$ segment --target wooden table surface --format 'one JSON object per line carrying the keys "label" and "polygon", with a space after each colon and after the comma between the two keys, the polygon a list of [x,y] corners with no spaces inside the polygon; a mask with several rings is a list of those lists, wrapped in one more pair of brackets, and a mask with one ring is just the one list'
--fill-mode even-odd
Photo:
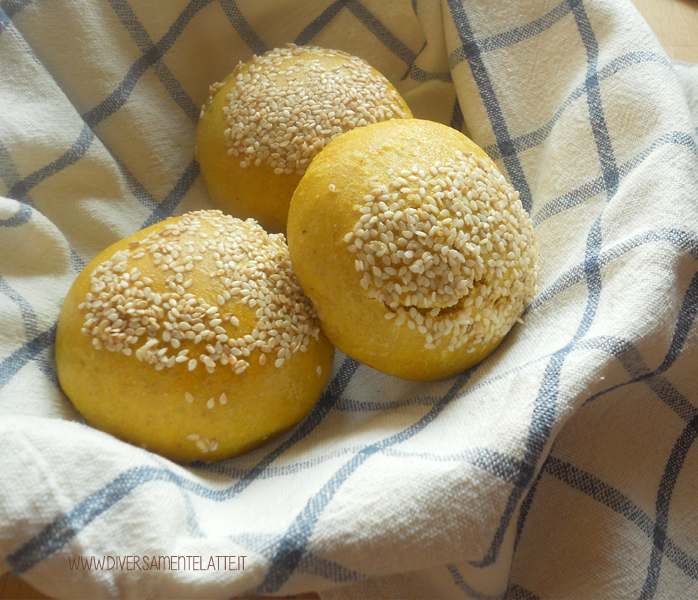
{"label": "wooden table surface", "polygon": [[[698,0],[633,0],[639,10],[648,22],[671,59],[694,63],[698,63]],[[42,594],[19,578],[6,574],[0,577],[0,600],[17,599],[15,600],[44,599],[50,598]],[[292,597],[298,599],[318,599],[319,595],[310,593]]]}

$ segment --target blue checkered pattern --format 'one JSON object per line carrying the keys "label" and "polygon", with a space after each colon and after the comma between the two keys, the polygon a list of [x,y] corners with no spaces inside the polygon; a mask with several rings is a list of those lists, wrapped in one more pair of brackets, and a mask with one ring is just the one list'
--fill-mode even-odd
{"label": "blue checkered pattern", "polygon": [[[628,0],[499,3],[422,0],[315,0],[305,3],[246,0],[195,0],[155,4],[142,0],[102,0],[52,3],[35,0],[0,0],[0,437],[4,452],[0,498],[0,551],[5,565],[53,597],[227,597],[241,593],[286,594],[318,589],[325,598],[698,598],[698,381],[695,375],[698,349],[698,66],[670,61]],[[418,117],[441,121],[472,136],[499,165],[531,214],[541,244],[540,292],[499,350],[482,364],[449,380],[422,385],[393,379],[338,354],[329,384],[312,413],[287,435],[247,455],[219,463],[181,467],[87,427],[59,389],[52,355],[58,312],[73,278],[101,249],[136,230],[189,210],[210,207],[194,156],[194,131],[210,83],[222,79],[238,61],[288,42],[329,46],[362,56],[394,82]],[[245,572],[70,572],[67,556],[247,555]]]}

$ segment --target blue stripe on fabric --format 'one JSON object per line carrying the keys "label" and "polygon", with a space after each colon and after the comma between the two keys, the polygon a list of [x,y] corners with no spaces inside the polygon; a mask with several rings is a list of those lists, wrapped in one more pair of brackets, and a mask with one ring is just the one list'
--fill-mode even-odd
{"label": "blue stripe on fabric", "polygon": [[452,578],[453,583],[463,592],[468,599],[483,600],[503,600],[506,595],[506,590],[499,594],[488,594],[477,590],[471,586],[466,582],[457,568],[454,564],[447,564],[446,568]]}
{"label": "blue stripe on fabric", "polygon": [[[39,327],[37,315],[30,303],[19,293],[10,286],[2,275],[0,275],[0,292],[4,293],[8,298],[18,306],[23,321],[25,332],[25,339],[30,340],[35,339],[39,334]],[[35,360],[38,368],[57,388],[59,387],[57,375],[55,366],[55,362],[45,355],[51,348],[51,346],[45,346],[35,353],[30,360]],[[0,388],[4,385],[0,375]],[[12,374],[7,374],[10,379]],[[19,370],[21,366],[17,365]]]}
{"label": "blue stripe on fabric", "polygon": [[[543,16],[525,25],[520,26],[508,31],[478,40],[477,44],[482,54],[505,48],[529,39],[545,31],[572,11],[569,0],[565,0]],[[449,55],[449,64],[452,70],[461,62],[467,59],[467,51],[462,45]]]}
{"label": "blue stripe on fabric", "polygon": [[671,62],[672,64],[677,65],[682,67],[686,67],[693,68],[698,67],[698,63],[691,63],[679,60],[673,60],[672,58]]}
{"label": "blue stripe on fabric", "polygon": [[[87,525],[143,484],[159,481],[173,483],[183,489],[214,501],[225,501],[239,494],[261,475],[272,462],[292,446],[307,436],[321,423],[350,381],[358,366],[356,361],[347,357],[340,367],[335,377],[328,385],[313,410],[285,441],[256,464],[243,479],[223,490],[212,490],[176,474],[167,468],[145,466],[133,468],[125,471],[95,492],[91,494],[71,511],[58,517],[16,551],[7,556],[6,561],[15,574],[21,574],[60,549],[74,538]],[[3,381],[3,366],[8,359],[0,364],[0,387]],[[55,325],[52,329],[53,335],[47,343],[54,343]]]}
{"label": "blue stripe on fabric", "polygon": [[[657,229],[639,233],[628,239],[618,243],[600,254],[599,261],[603,267],[633,249],[648,243],[667,242],[691,254],[694,258],[698,260],[698,238],[690,232],[674,229]],[[540,306],[572,286],[584,280],[584,267],[583,263],[574,267],[559,277],[536,297],[526,310],[529,312],[535,310]]]}
{"label": "blue stripe on fabric", "polygon": [[512,583],[508,587],[506,597],[509,600],[541,600],[541,598],[526,588],[518,584]]}
{"label": "blue stripe on fabric", "polygon": [[[543,471],[595,500],[622,516],[635,526],[652,541],[655,537],[659,521],[654,522],[643,510],[622,493],[590,473],[556,457],[550,455],[543,466]],[[662,548],[662,552],[675,566],[692,579],[698,581],[698,561],[690,556],[667,536],[664,528],[664,542]]]}
{"label": "blue stripe on fabric", "polygon": [[336,0],[304,28],[297,37],[295,41],[296,45],[308,45],[316,35],[326,26],[331,22],[346,4],[346,0]]}
{"label": "blue stripe on fabric", "polygon": [[[466,460],[509,483],[520,485],[519,480],[522,471],[515,472],[514,467],[523,470],[529,470],[531,466],[523,464],[520,460],[490,449],[468,449],[460,453],[447,455],[437,455],[425,453],[412,453],[398,452],[392,449],[383,450],[383,454],[388,455],[439,461]],[[266,469],[260,479],[289,475],[312,467],[337,457],[360,452],[365,446],[359,447],[345,447],[315,456],[307,461],[299,461],[280,467]],[[463,391],[460,397],[464,398],[477,391],[543,360],[549,359],[549,355],[544,355],[495,375]],[[233,478],[245,477],[249,470],[238,467],[232,467],[223,463],[212,463],[199,466],[202,470]],[[441,400],[437,398],[418,398],[409,398],[395,406],[388,406],[387,409],[413,405],[424,406],[432,406]],[[332,410],[343,410],[340,406],[348,400],[338,399]],[[494,457],[500,457],[501,464],[493,463]],[[366,410],[373,410],[374,404],[370,403]],[[490,459],[483,460],[486,454]]]}
{"label": "blue stripe on fabric", "polygon": [[32,0],[2,0],[0,3],[0,9],[5,12],[8,18],[12,18],[34,1]]}
{"label": "blue stripe on fabric", "polygon": [[6,219],[0,219],[0,226],[5,227],[16,227],[25,224],[31,219],[32,213],[31,207],[23,203],[19,203],[19,207],[17,211],[13,216]]}
{"label": "blue stripe on fabric", "polygon": [[[584,271],[587,287],[587,305],[578,328],[571,341],[553,354],[545,370],[534,406],[529,432],[524,451],[524,462],[533,465],[537,464],[549,440],[554,425],[562,368],[566,358],[576,343],[586,335],[596,315],[602,289],[601,270],[599,259],[602,241],[601,224],[602,210],[588,233],[585,252]],[[587,52],[587,96],[589,111],[605,184],[607,201],[612,199],[618,187],[619,176],[603,112],[596,74],[596,67],[598,59],[598,45],[581,0],[570,0],[576,22]],[[507,530],[526,487],[515,487],[511,492],[498,527],[488,550],[481,560],[470,562],[474,566],[482,568],[493,564],[497,559]]]}
{"label": "blue stripe on fabric", "polygon": [[351,412],[366,412],[379,411],[403,408],[410,406],[432,406],[438,402],[439,398],[435,396],[415,396],[404,400],[385,402],[373,402],[348,399],[342,399],[335,405],[335,410]]}
{"label": "blue stripe on fabric", "polygon": [[415,64],[412,64],[406,73],[401,79],[402,81],[408,77],[420,83],[433,80],[439,80],[448,83],[452,83],[453,81],[452,76],[450,72],[431,72],[423,70]]}
{"label": "blue stripe on fabric", "polygon": [[[631,377],[631,381],[623,384],[614,386],[614,390],[632,383],[644,382],[656,395],[661,400],[686,423],[698,415],[698,409],[665,378],[661,376],[659,369],[652,371],[645,363],[638,349],[631,342],[612,336],[600,336],[588,341],[584,341],[577,345],[577,350],[583,350],[592,349],[601,350],[615,357]],[[685,309],[679,313],[679,317],[674,334],[674,340],[686,326],[690,327],[695,317],[690,310]],[[670,347],[665,359],[678,353]],[[593,398],[608,391],[597,393]],[[584,404],[589,404],[591,397]]]}
{"label": "blue stripe on fabric", "polygon": [[643,381],[652,391],[659,398],[684,421],[688,421],[698,415],[698,409],[677,389],[673,385],[669,380],[660,375],[655,375]]}
{"label": "blue stripe on fabric", "polygon": [[26,41],[18,31],[12,22],[10,16],[14,16],[26,6],[32,2],[32,0],[22,2],[7,2],[8,8],[12,14],[9,16],[3,9],[3,3],[0,1],[0,36],[5,30],[10,29],[14,35],[16,41],[33,61],[46,73],[46,69]]}
{"label": "blue stripe on fabric", "polygon": [[531,217],[535,228],[546,220],[560,213],[580,205],[606,191],[606,188],[602,177],[598,177],[567,193],[553,199],[548,202],[536,213]]}
{"label": "blue stripe on fabric", "polygon": [[[154,65],[154,72],[176,104],[180,107],[192,123],[197,124],[199,116],[200,109],[187,93],[181,84],[174,76],[163,60],[157,60]],[[146,53],[152,49],[154,45],[146,29],[138,19],[127,0],[107,0],[126,30],[142,52]]]}
{"label": "blue stripe on fabric", "polygon": [[22,200],[30,190],[42,181],[74,163],[82,157],[90,147],[94,138],[94,132],[85,124],[75,143],[62,155],[56,160],[36,171],[12,185],[5,195],[10,198],[18,200]]}
{"label": "blue stripe on fabric", "polygon": [[146,208],[152,211],[156,210],[158,206],[158,202],[155,198],[145,187],[128,169],[118,156],[114,153],[105,144],[105,147],[113,159],[133,196]]}
{"label": "blue stripe on fabric", "polygon": [[437,405],[415,423],[398,433],[366,447],[358,454],[353,457],[328,480],[318,493],[311,497],[303,511],[298,514],[294,522],[286,533],[263,581],[256,589],[256,594],[275,593],[283,586],[294,571],[304,554],[311,535],[320,516],[335,494],[356,470],[375,453],[410,439],[434,421],[442,411],[455,397],[468,380],[477,367],[475,367],[459,375],[454,384]]}
{"label": "blue stripe on fabric", "polygon": [[70,247],[70,260],[73,267],[76,273],[80,273],[85,267],[87,263],[83,258],[78,255],[72,247]]}
{"label": "blue stripe on fabric", "polygon": [[[587,283],[588,295],[587,305],[579,326],[571,342],[554,352],[545,370],[534,405],[530,428],[524,451],[524,463],[532,466],[536,465],[548,442],[555,422],[555,414],[559,390],[562,367],[567,356],[573,349],[575,344],[586,334],[593,321],[601,294],[601,279],[598,258],[601,241],[599,215],[588,236],[584,272]],[[526,486],[513,488],[510,495],[489,549],[481,560],[470,562],[473,566],[481,568],[489,566],[497,560],[505,534],[522,496]]]}
{"label": "blue stripe on fabric", "polygon": [[[268,467],[256,478],[260,480],[289,476],[312,468],[333,459],[358,453],[362,449],[361,445],[356,447],[342,447],[313,457],[307,460],[301,460],[277,467]],[[243,467],[227,464],[228,460],[223,462],[194,464],[190,467],[199,469],[208,473],[213,473],[233,479],[240,479],[248,476],[250,469]]]}
{"label": "blue stripe on fabric", "polygon": [[[648,597],[652,596],[663,554],[667,554],[676,565],[692,577],[698,573],[698,562],[692,564],[685,553],[674,544],[667,542],[668,500],[671,496],[674,486],[687,451],[686,445],[690,446],[696,440],[692,430],[698,428],[698,412],[669,382],[658,376],[669,368],[678,357],[685,342],[687,332],[692,327],[698,312],[698,274],[696,272],[683,299],[669,348],[661,365],[653,371],[648,370],[637,350],[627,341],[609,336],[603,336],[578,343],[576,350],[600,349],[616,357],[631,375],[631,380],[614,386],[595,395],[586,401],[585,405],[606,393],[624,386],[643,381],[654,391],[663,402],[685,420],[689,422],[675,446],[670,460],[660,483],[657,502],[657,515],[665,514],[665,520],[656,519],[651,536],[654,542],[646,584]],[[540,478],[540,473],[523,505],[517,528],[517,545]],[[698,258],[694,244],[693,258]]]}
{"label": "blue stripe on fabric", "polygon": [[0,291],[12,300],[19,308],[25,328],[25,338],[30,339],[35,338],[38,333],[38,320],[35,311],[29,302],[20,294],[13,289],[6,281],[4,277],[0,274]]}
{"label": "blue stripe on fabric", "polygon": [[[369,579],[368,575],[346,567],[334,561],[318,556],[308,550],[298,565],[298,571],[302,573],[323,578],[327,580],[342,583],[362,581]],[[282,536],[274,534],[248,534],[229,535],[230,540],[246,549],[263,556],[268,559],[272,559],[278,548]]]}
{"label": "blue stripe on fabric", "polygon": [[517,487],[525,486],[533,474],[533,469],[530,464],[496,450],[485,448],[473,447],[457,453],[443,455],[421,452],[404,452],[390,448],[380,451],[385,455],[405,458],[439,462],[464,462],[476,467],[483,471]]}
{"label": "blue stripe on fabric", "polygon": [[645,582],[639,596],[640,600],[649,600],[654,598],[659,581],[660,570],[668,536],[667,534],[670,504],[676,484],[685,462],[686,457],[698,435],[698,416],[696,416],[686,426],[673,447],[661,478],[657,495],[655,511],[656,511],[655,522],[652,538],[653,544]]}
{"label": "blue stripe on fabric", "polygon": [[[22,180],[15,166],[7,149],[0,140],[0,177],[7,186],[8,190],[17,184]],[[35,204],[28,193],[24,193],[20,207],[17,213],[8,219],[0,220],[0,226],[6,226],[10,227],[17,226],[24,224],[30,220],[32,216],[31,208],[35,208]],[[71,246],[70,251],[70,260],[76,272],[80,272],[84,268],[85,264]],[[41,361],[40,365],[46,374],[57,384],[57,380],[55,377],[55,370],[53,367],[49,368],[47,361]],[[86,149],[79,139],[72,148],[78,153]],[[23,184],[26,188],[31,182]],[[60,171],[60,169],[51,173],[51,175]],[[64,153],[63,158],[67,157]],[[53,165],[58,167],[61,165]]]}
{"label": "blue stripe on fabric", "polygon": [[417,55],[411,50],[387,28],[358,0],[346,0],[345,4],[347,9],[390,51],[408,65],[413,63]]}
{"label": "blue stripe on fabric", "polygon": [[[653,392],[683,419],[687,421],[693,418],[698,410],[663,378],[657,378],[663,373],[670,368],[679,356],[685,344],[688,334],[694,323],[698,309],[698,272],[693,278],[685,294],[680,308],[669,348],[661,364],[654,370],[650,371],[642,361],[638,353],[632,361],[622,360],[623,365],[632,377],[629,381],[614,385],[593,395],[585,401],[584,405],[591,403],[603,395],[625,386],[640,382],[647,382]],[[577,345],[582,349],[594,347],[612,353],[621,359],[628,351],[624,349],[620,351],[620,345],[608,344],[609,336],[602,336],[600,344],[591,341]]]}
{"label": "blue stripe on fabric", "polygon": [[415,62],[424,49],[426,48],[427,44],[427,40],[425,39],[419,51],[414,56],[413,60],[409,63],[405,72],[400,79],[400,82],[404,80],[409,76],[410,72],[413,67]]}
{"label": "blue stripe on fabric", "polygon": [[513,551],[515,553],[519,545],[520,539],[532,505],[537,492],[538,486],[543,474],[543,469],[541,469],[536,476],[529,490],[522,501],[517,522]]}
{"label": "blue stripe on fabric", "polygon": [[368,580],[369,576],[352,569],[346,567],[334,561],[321,557],[311,552],[306,552],[298,565],[298,572],[314,576],[321,577],[327,580],[335,582],[344,583],[356,582]]}
{"label": "blue stripe on fabric", "polygon": [[4,32],[6,28],[11,27],[12,23],[10,19],[3,10],[0,2],[0,36]]}
{"label": "blue stripe on fabric", "polygon": [[[616,384],[593,395],[585,401],[585,405],[595,401],[601,396],[622,387],[654,378],[669,369],[679,356],[698,312],[698,272],[693,278],[684,296],[675,327],[669,349],[662,363],[653,371],[644,370],[626,382]],[[678,407],[682,404],[680,398],[672,398],[671,402],[665,401],[671,408]],[[677,414],[682,415],[692,416],[685,407],[681,412],[677,411]],[[655,388],[655,393],[662,390]]]}
{"label": "blue stripe on fabric", "polygon": [[160,60],[172,46],[187,25],[198,12],[214,0],[192,0],[178,16],[175,22],[158,42],[152,46],[132,64],[124,78],[108,97],[84,114],[83,118],[89,127],[93,128],[120,109],[127,101],[140,79],[150,67]]}
{"label": "blue stripe on fabric", "polygon": [[450,122],[450,126],[460,132],[462,132],[463,127],[464,123],[464,117],[460,105],[457,95],[454,102],[454,106]]}
{"label": "blue stripe on fabric", "polygon": [[532,202],[531,191],[510,136],[499,101],[496,95],[477,43],[475,39],[463,6],[459,0],[448,0],[448,4],[454,24],[458,30],[464,53],[468,60],[472,74],[489,117],[493,131],[512,185],[518,190],[523,207],[527,212],[531,212]]}
{"label": "blue stripe on fabric", "polygon": [[199,176],[200,170],[197,160],[192,160],[182,174],[172,190],[165,198],[151,213],[141,227],[143,229],[164,219],[171,217],[181,201]]}
{"label": "blue stripe on fabric", "polygon": [[413,63],[417,55],[411,50],[388,29],[358,0],[336,0],[308,25],[303,29],[296,39],[295,43],[301,45],[309,43],[322,29],[332,21],[344,7],[348,10],[392,53],[409,65]]}
{"label": "blue stripe on fabric", "polygon": [[[586,90],[586,81],[571,92],[565,99],[548,122],[535,131],[513,138],[512,142],[517,153],[536,147],[546,140],[555,125],[570,106],[578,99],[583,96]],[[650,52],[637,51],[625,54],[613,60],[598,72],[597,77],[599,82],[612,76],[631,66],[644,63],[655,63],[671,67],[670,63],[665,56]],[[494,161],[502,157],[496,144],[483,148]]]}
{"label": "blue stripe on fabric", "polygon": [[1,390],[15,375],[19,371],[31,360],[35,359],[43,350],[53,345],[55,341],[56,325],[54,324],[50,329],[36,336],[0,362],[0,388]]}
{"label": "blue stripe on fabric", "polygon": [[[7,148],[0,139],[0,177],[8,190],[12,188],[14,185],[22,179],[15,165]],[[34,208],[34,204],[28,196],[25,196],[24,203],[28,204]]]}
{"label": "blue stripe on fabric", "polygon": [[585,84],[591,125],[602,169],[608,199],[614,195],[619,183],[619,174],[605,118],[597,71],[598,57],[599,52],[598,43],[581,0],[570,0],[570,5],[587,53],[587,74]]}
{"label": "blue stripe on fabric", "polygon": [[253,29],[242,13],[234,0],[219,0],[221,6],[231,24],[239,36],[255,54],[260,55],[265,53],[268,49],[267,45]]}
{"label": "blue stripe on fabric", "polygon": [[665,373],[678,357],[683,348],[698,311],[698,272],[693,278],[685,295],[679,313],[679,317],[669,350],[663,362],[656,369],[656,373]]}
{"label": "blue stripe on fabric", "polygon": [[185,505],[186,515],[186,525],[187,535],[193,538],[203,538],[207,536],[200,527],[192,501],[189,495],[179,488],[180,490],[180,495]]}

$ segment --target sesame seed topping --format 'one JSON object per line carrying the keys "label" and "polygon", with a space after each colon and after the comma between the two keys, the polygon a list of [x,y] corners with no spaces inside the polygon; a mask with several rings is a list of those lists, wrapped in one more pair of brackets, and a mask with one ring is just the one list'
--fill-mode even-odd
{"label": "sesame seed topping", "polygon": [[357,208],[359,217],[352,231],[343,236],[354,261],[356,275],[369,296],[384,304],[387,319],[425,335],[425,348],[434,349],[445,342],[448,350],[453,351],[465,344],[468,351],[478,345],[503,337],[536,293],[537,247],[531,222],[522,206],[516,191],[492,165],[469,152],[457,151],[453,159],[431,165],[415,165],[411,171],[403,170],[398,177],[388,170],[389,182],[373,175],[366,183],[367,193]]}
{"label": "sesame seed topping", "polygon": [[[340,51],[308,46],[300,47],[290,44],[287,48],[275,49],[255,58],[247,65],[239,63],[234,72],[236,83],[227,97],[228,104],[224,109],[229,127],[224,132],[229,155],[243,168],[264,163],[273,167],[275,174],[303,174],[315,155],[333,138],[349,130],[372,123],[408,116],[398,94],[386,79],[361,59]],[[340,58],[341,62],[331,69],[323,65],[323,58]],[[222,84],[210,89],[213,96]]]}
{"label": "sesame seed topping", "polygon": [[[260,365],[266,364],[264,353],[285,344],[281,363],[302,348],[307,348],[311,338],[319,339],[319,324],[309,299],[304,296],[293,271],[284,236],[280,234],[268,234],[253,220],[241,221],[217,211],[198,211],[184,215],[101,263],[91,274],[90,289],[81,305],[85,315],[82,332],[91,338],[95,349],[121,352],[153,365],[157,371],[166,368],[194,370],[200,362],[210,374],[222,366],[230,366],[235,374],[241,374],[250,363],[242,358],[257,353]],[[162,284],[149,279],[145,288],[137,270],[127,271],[137,249],[162,273]],[[169,278],[181,276],[190,282],[196,277],[206,277],[209,299],[189,293],[183,294],[167,282]],[[191,257],[180,250],[195,243],[198,248],[198,272],[186,269],[175,276],[168,274],[174,269],[191,263]],[[240,321],[234,313],[254,320],[252,331],[239,331]],[[152,290],[157,284],[170,291]],[[187,402],[194,397],[186,391]]]}

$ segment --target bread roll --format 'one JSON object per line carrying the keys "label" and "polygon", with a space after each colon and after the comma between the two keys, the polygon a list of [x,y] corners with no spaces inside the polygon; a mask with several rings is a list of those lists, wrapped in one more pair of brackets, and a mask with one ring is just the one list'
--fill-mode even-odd
{"label": "bread roll", "polygon": [[536,293],[537,245],[532,225],[515,191],[480,147],[456,130],[434,122],[411,119],[390,121],[356,129],[335,139],[316,157],[297,188],[290,206],[288,233],[290,253],[299,281],[314,305],[327,336],[339,350],[376,369],[408,380],[432,380],[451,376],[481,361],[495,349]]}
{"label": "bread roll", "polygon": [[95,258],[76,279],[62,307],[57,328],[56,357],[60,385],[80,413],[95,427],[181,462],[218,460],[245,452],[288,430],[311,410],[321,393],[331,370],[333,349],[321,331],[310,301],[303,295],[293,272],[283,234],[269,235],[252,220],[244,222],[216,211],[199,211],[163,221],[114,244]]}
{"label": "bread roll", "polygon": [[196,153],[207,190],[214,203],[226,212],[242,218],[253,217],[269,231],[285,232],[289,204],[294,190],[314,156],[333,138],[357,127],[389,119],[411,117],[409,108],[388,80],[364,61],[341,51],[292,46],[282,49],[275,49],[238,66],[224,81],[211,86],[211,97],[203,107],[197,131]]}

